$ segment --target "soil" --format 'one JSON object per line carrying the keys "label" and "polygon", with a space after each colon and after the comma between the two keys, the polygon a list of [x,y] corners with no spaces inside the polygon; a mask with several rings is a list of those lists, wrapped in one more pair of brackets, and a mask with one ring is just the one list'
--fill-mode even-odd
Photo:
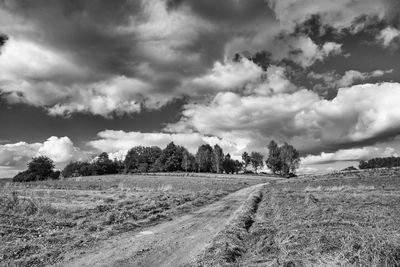
{"label": "soil", "polygon": [[234,215],[234,214],[252,193],[262,189],[264,184],[258,184],[235,192],[212,204],[204,207],[196,211],[161,224],[134,233],[130,232],[116,236],[101,243],[89,250],[73,252],[65,256],[65,261],[57,266],[179,266],[187,264],[193,261],[205,248],[217,233],[221,231]]}

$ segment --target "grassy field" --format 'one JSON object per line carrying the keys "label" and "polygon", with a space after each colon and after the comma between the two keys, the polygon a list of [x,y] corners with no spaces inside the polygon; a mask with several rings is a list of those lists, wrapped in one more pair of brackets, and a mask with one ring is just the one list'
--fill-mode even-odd
{"label": "grassy field", "polygon": [[367,172],[329,175],[307,179],[286,181],[268,185],[256,195],[251,196],[237,217],[217,237],[203,255],[197,261],[197,266],[400,266],[400,177],[386,170],[382,172]]}
{"label": "grassy field", "polygon": [[169,175],[157,175],[135,176],[129,175],[82,177],[64,180],[35,182],[20,184],[6,182],[0,183],[0,265],[8,265],[41,266],[56,263],[63,259],[63,255],[67,252],[93,246],[97,242],[126,231],[133,231],[171,219],[175,216],[192,211],[202,206],[220,199],[229,193],[250,185],[263,182],[262,178],[249,176],[205,175],[201,176],[181,174]]}
{"label": "grassy field", "polygon": [[98,242],[128,231],[138,231],[142,228],[157,224],[216,201],[231,192],[257,183],[270,182],[265,187],[250,196],[225,229],[214,238],[210,245],[194,264],[198,266],[400,266],[400,170],[383,170],[341,173],[318,176],[306,176],[295,179],[272,181],[256,176],[176,174],[134,176],[130,175],[82,177],[67,180],[47,181],[18,184],[7,182],[0,183],[0,265],[18,265],[41,266],[61,262],[66,252],[79,251],[95,246]]}

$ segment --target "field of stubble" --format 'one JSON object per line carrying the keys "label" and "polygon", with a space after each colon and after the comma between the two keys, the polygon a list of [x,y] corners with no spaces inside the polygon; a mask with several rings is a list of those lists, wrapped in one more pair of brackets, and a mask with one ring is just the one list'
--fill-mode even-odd
{"label": "field of stubble", "polygon": [[352,266],[400,266],[400,177],[398,171],[382,170],[356,173],[327,175],[310,179],[294,180],[270,184],[249,199],[239,215],[216,237],[208,248],[197,260],[195,266]]}
{"label": "field of stubble", "polygon": [[7,182],[0,184],[0,265],[35,266],[42,266],[56,263],[62,261],[65,253],[91,247],[100,241],[128,231],[134,231],[169,220],[181,214],[187,213],[220,199],[229,193],[244,187],[261,182],[261,178],[241,177],[240,179],[227,176],[208,175],[201,177],[183,175],[145,176],[138,176],[128,175],[87,177],[57,181],[46,181],[21,184]]}

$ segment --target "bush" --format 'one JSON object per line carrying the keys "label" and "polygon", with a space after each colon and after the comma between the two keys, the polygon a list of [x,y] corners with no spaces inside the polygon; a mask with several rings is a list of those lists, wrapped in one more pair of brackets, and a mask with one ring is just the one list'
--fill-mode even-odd
{"label": "bush", "polygon": [[108,154],[103,152],[91,163],[87,162],[77,161],[71,162],[65,166],[62,172],[62,176],[66,178],[71,177],[85,176],[96,175],[115,174],[123,172],[123,166],[122,162],[114,160],[109,159]]}
{"label": "bush", "polygon": [[53,161],[49,158],[45,156],[41,156],[33,158],[32,157],[32,161],[28,163],[28,170],[18,173],[13,179],[14,182],[23,182],[36,181],[50,179],[58,179],[60,175],[59,171],[55,172],[53,171],[54,165]]}
{"label": "bush", "polygon": [[21,172],[16,175],[13,179],[14,182],[24,182],[33,181],[37,180],[35,174],[31,173],[27,170],[22,172]]}
{"label": "bush", "polygon": [[60,176],[61,172],[58,170],[56,171],[54,171],[50,176],[51,179],[55,180],[60,178]]}
{"label": "bush", "polygon": [[350,166],[344,169],[341,170],[343,171],[357,171],[358,169],[353,166]]}
{"label": "bush", "polygon": [[294,173],[289,173],[285,175],[285,178],[293,178],[298,176]]}

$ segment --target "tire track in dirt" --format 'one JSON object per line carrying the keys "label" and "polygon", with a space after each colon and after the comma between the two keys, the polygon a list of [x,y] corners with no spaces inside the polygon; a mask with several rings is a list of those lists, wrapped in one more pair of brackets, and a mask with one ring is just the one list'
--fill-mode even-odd
{"label": "tire track in dirt", "polygon": [[258,212],[259,206],[263,199],[262,189],[253,191],[247,199],[235,213],[235,215],[225,227],[224,229],[215,236],[209,246],[190,264],[186,267],[197,266],[236,266],[236,262],[247,252],[247,240],[250,234],[250,230],[253,224],[256,220],[256,216]]}
{"label": "tire track in dirt", "polygon": [[67,255],[66,261],[57,266],[178,266],[189,263],[205,248],[216,234],[221,231],[249,196],[251,194],[262,188],[264,184],[260,184],[245,188],[228,195],[219,201],[216,202],[187,215],[182,216],[168,222],[148,228],[141,232],[137,233],[126,233],[103,242],[94,248],[86,251],[84,255],[75,254]]}

